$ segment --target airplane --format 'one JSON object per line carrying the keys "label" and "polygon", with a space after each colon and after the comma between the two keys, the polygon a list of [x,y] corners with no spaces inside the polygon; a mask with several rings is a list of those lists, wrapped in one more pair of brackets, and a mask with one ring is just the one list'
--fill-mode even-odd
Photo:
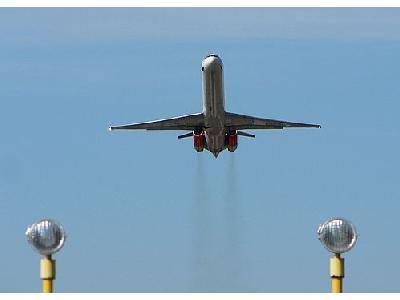
{"label": "airplane", "polygon": [[245,115],[237,114],[225,111],[224,104],[224,95],[223,64],[221,58],[215,54],[208,54],[203,61],[201,69],[202,73],[203,107],[203,112],[180,116],[172,118],[117,126],[110,126],[108,130],[135,130],[139,129],[152,130],[185,130],[191,132],[178,136],[178,139],[193,137],[194,148],[197,152],[201,152],[205,149],[209,151],[217,158],[220,152],[226,149],[230,152],[234,152],[237,148],[238,144],[238,136],[255,138],[255,135],[247,133],[241,130],[250,129],[278,129],[298,127],[305,127],[322,128],[317,124],[296,123],[278,120],[266,119]]}

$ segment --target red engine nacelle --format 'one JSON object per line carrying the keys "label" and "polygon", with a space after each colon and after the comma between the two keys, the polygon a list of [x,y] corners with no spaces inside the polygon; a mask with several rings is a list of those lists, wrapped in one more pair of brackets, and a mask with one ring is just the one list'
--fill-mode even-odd
{"label": "red engine nacelle", "polygon": [[226,144],[228,151],[233,152],[237,149],[238,145],[238,137],[236,131],[231,131],[227,133],[226,138]]}
{"label": "red engine nacelle", "polygon": [[197,152],[202,152],[204,150],[205,144],[205,139],[204,132],[195,132],[197,131],[193,132],[194,143],[194,147]]}

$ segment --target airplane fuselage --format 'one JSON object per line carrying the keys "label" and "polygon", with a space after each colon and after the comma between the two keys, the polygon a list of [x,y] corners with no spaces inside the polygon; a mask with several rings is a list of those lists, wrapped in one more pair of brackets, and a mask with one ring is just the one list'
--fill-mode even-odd
{"label": "airplane fuselage", "polygon": [[221,59],[215,55],[211,55],[202,60],[202,77],[203,99],[203,110],[205,125],[206,148],[216,156],[226,148],[225,141],[225,136],[226,132],[225,123],[224,93],[223,70],[223,64]]}

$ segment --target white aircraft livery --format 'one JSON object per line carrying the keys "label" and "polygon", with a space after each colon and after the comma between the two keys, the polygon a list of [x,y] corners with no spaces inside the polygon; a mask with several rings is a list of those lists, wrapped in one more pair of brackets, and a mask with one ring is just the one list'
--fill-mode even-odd
{"label": "white aircraft livery", "polygon": [[217,158],[219,153],[225,149],[231,152],[235,151],[238,145],[238,136],[250,137],[254,138],[255,135],[240,131],[246,129],[280,129],[294,127],[309,127],[320,128],[321,126],[316,124],[296,123],[270,119],[266,119],[226,112],[224,108],[224,96],[223,65],[222,61],[218,55],[214,54],[209,54],[202,62],[203,111],[200,113],[185,115],[168,119],[164,119],[141,123],[136,123],[118,126],[110,126],[108,130],[134,130],[138,129],[155,130],[185,130],[191,132],[178,136],[178,139],[193,137],[195,150],[200,152],[205,149],[211,152]]}

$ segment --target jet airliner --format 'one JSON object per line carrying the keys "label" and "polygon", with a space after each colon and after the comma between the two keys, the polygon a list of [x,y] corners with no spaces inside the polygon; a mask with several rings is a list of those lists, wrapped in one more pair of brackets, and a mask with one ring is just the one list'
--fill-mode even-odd
{"label": "jet airliner", "polygon": [[279,129],[297,127],[307,127],[320,128],[321,126],[316,124],[296,123],[278,120],[266,119],[250,116],[237,114],[225,111],[224,100],[223,64],[221,58],[215,54],[209,54],[202,62],[202,69],[203,109],[201,113],[190,114],[167,119],[116,126],[110,126],[108,130],[134,130],[138,129],[153,130],[185,130],[191,132],[178,136],[178,139],[193,137],[194,147],[196,151],[201,152],[205,149],[209,151],[217,158],[219,153],[225,149],[231,152],[236,151],[238,144],[238,136],[255,138],[255,135],[247,133],[241,130],[250,129]]}

